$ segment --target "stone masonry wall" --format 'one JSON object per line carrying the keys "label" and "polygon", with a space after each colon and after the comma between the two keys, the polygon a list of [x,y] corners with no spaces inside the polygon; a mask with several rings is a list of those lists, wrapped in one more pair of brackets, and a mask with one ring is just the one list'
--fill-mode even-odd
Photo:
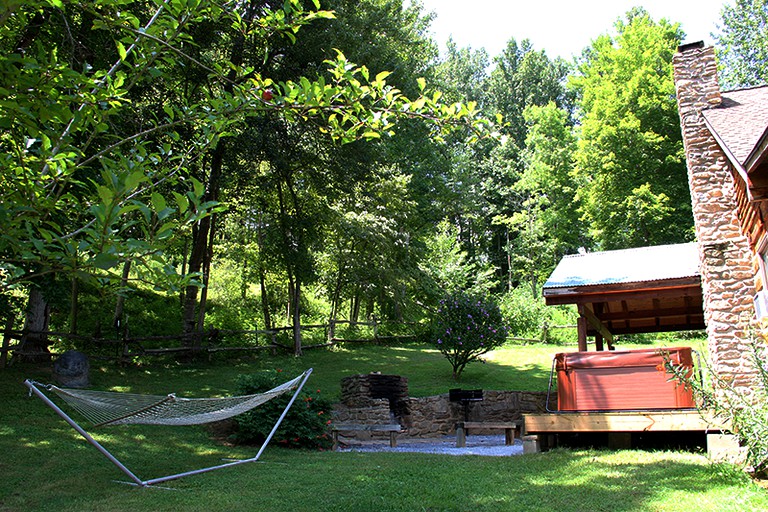
{"label": "stone masonry wall", "polygon": [[[504,422],[517,422],[522,423],[522,415],[528,413],[545,413],[546,393],[542,392],[500,391],[489,390],[483,392],[483,400],[469,403],[467,421]],[[419,437],[436,437],[454,433],[456,423],[464,420],[464,406],[460,403],[450,402],[448,393],[424,398],[410,398],[410,415],[408,419],[408,435]],[[556,408],[556,403],[552,403],[549,408]]]}
{"label": "stone masonry wall", "polygon": [[[332,421],[336,424],[360,424],[364,425],[379,424],[389,424],[398,423],[392,416],[390,408],[390,403],[388,399],[370,399],[364,404],[359,403],[352,406],[343,403],[334,404],[332,414]],[[384,438],[389,434],[383,433],[355,432],[354,438],[360,440],[369,440],[373,438]]]}
{"label": "stone masonry wall", "polygon": [[[407,430],[404,435],[415,437],[439,437],[453,433],[457,422],[464,420],[464,408],[461,403],[451,402],[448,394],[408,399],[408,415],[400,419],[401,425]],[[469,403],[468,412],[468,421],[504,422],[513,421],[522,422],[522,414],[545,412],[546,392],[498,391],[484,391],[483,401]],[[350,407],[342,403],[334,405],[333,418],[334,423],[383,424],[395,422],[391,415],[388,401],[384,399],[370,401],[365,407]],[[356,439],[370,439],[372,434],[361,432],[355,435]],[[556,403],[551,403],[549,408],[556,408]]]}
{"label": "stone masonry wall", "polygon": [[716,372],[722,377],[732,380],[738,385],[748,385],[752,373],[749,353],[745,346],[746,322],[755,313],[752,302],[754,277],[749,242],[741,231],[738,217],[733,172],[725,155],[705,123],[702,111],[720,105],[721,101],[714,50],[697,45],[688,45],[676,54],[673,60],[674,74],[695,224],[700,257],[705,319],[707,326],[709,357]]}

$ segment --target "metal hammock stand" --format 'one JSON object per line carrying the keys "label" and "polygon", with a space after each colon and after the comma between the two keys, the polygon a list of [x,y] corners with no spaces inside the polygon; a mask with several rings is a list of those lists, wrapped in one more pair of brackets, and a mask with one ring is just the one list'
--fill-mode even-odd
{"label": "metal hammock stand", "polygon": [[[53,391],[72,405],[78,400],[86,405],[86,409],[93,410],[104,406],[109,407],[114,405],[121,393],[100,392],[63,389],[29,380],[25,380],[24,384],[38,397],[102,454],[130,478],[129,484],[142,487],[147,487],[164,482],[228,467],[257,461],[273,437],[312,372],[311,368],[294,379],[267,392],[245,397],[232,397],[216,399],[192,399],[176,398],[173,394],[162,397],[142,395],[128,395],[128,401],[134,404],[134,409],[108,420],[95,419],[79,408],[76,408],[98,426],[133,423],[148,424],[184,425],[205,423],[230,417],[255,407],[290,390],[295,389],[294,393],[256,455],[250,459],[234,460],[222,464],[147,480],[139,478],[42,392],[39,387]],[[174,404],[180,404],[182,411],[187,412],[187,416],[171,412]],[[224,406],[214,411],[211,404],[217,401],[225,402]],[[231,405],[232,400],[239,400],[239,405]],[[190,406],[194,407],[195,413],[189,415]],[[110,395],[117,398],[109,399]]]}

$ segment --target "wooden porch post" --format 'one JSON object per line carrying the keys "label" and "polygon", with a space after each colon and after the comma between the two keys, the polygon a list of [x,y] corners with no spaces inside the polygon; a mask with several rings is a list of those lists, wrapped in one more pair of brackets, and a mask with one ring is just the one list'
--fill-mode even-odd
{"label": "wooden porch post", "polygon": [[579,317],[577,322],[578,336],[578,351],[587,351],[587,319],[585,315],[585,308],[583,304],[579,304],[578,307]]}

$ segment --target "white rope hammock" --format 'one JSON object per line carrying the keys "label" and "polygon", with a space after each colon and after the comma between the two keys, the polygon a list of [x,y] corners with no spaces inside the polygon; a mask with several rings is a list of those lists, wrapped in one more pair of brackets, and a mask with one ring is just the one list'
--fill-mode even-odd
{"label": "white rope hammock", "polygon": [[[131,484],[144,487],[179,478],[241,464],[257,461],[272,438],[312,372],[311,368],[299,376],[266,392],[251,395],[217,398],[180,398],[173,395],[149,395],[61,388],[53,385],[45,385],[29,380],[24,381],[30,391],[52,409],[101,453],[131,479]],[[49,390],[61,398],[96,426],[127,424],[172,425],[188,425],[206,423],[229,418],[254,408],[290,390],[294,390],[291,398],[256,455],[248,459],[230,461],[222,464],[147,480],[142,480],[129,469],[46,396],[39,388]]]}
{"label": "white rope hammock", "polygon": [[266,392],[251,395],[210,398],[182,398],[171,394],[164,396],[62,388],[52,385],[43,386],[48,390],[53,392],[97,427],[109,425],[132,424],[163,425],[187,425],[202,424],[227,419],[252,409],[296,387],[304,375],[303,374]]}

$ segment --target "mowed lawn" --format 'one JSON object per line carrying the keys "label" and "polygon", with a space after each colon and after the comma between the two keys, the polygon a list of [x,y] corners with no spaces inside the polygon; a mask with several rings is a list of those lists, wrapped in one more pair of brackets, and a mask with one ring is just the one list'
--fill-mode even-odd
{"label": "mowed lawn", "polygon": [[[166,483],[174,490],[137,488],[117,482],[124,476],[38,399],[27,397],[24,378],[50,382],[50,369],[16,365],[0,373],[0,511],[157,511],[397,511],[602,510],[611,511],[768,510],[768,493],[732,465],[713,465],[702,454],[681,452],[566,450],[512,457],[451,456],[408,453],[351,453],[295,451],[269,446],[261,461]],[[187,396],[221,396],[233,393],[237,376],[261,369],[297,373],[307,367],[316,369],[307,385],[333,399],[338,397],[340,379],[348,375],[377,371],[407,376],[412,397],[436,394],[457,386],[488,389],[546,390],[553,354],[575,347],[535,346],[510,346],[487,355],[484,363],[471,364],[459,384],[450,379],[450,366],[438,352],[421,345],[383,346],[357,345],[344,348],[308,351],[303,358],[260,356],[189,364],[157,362],[128,368],[94,365],[92,373],[93,388],[152,393],[176,392]],[[122,426],[91,431],[142,479],[218,464],[222,458],[252,457],[259,447],[230,445],[203,427]]]}

